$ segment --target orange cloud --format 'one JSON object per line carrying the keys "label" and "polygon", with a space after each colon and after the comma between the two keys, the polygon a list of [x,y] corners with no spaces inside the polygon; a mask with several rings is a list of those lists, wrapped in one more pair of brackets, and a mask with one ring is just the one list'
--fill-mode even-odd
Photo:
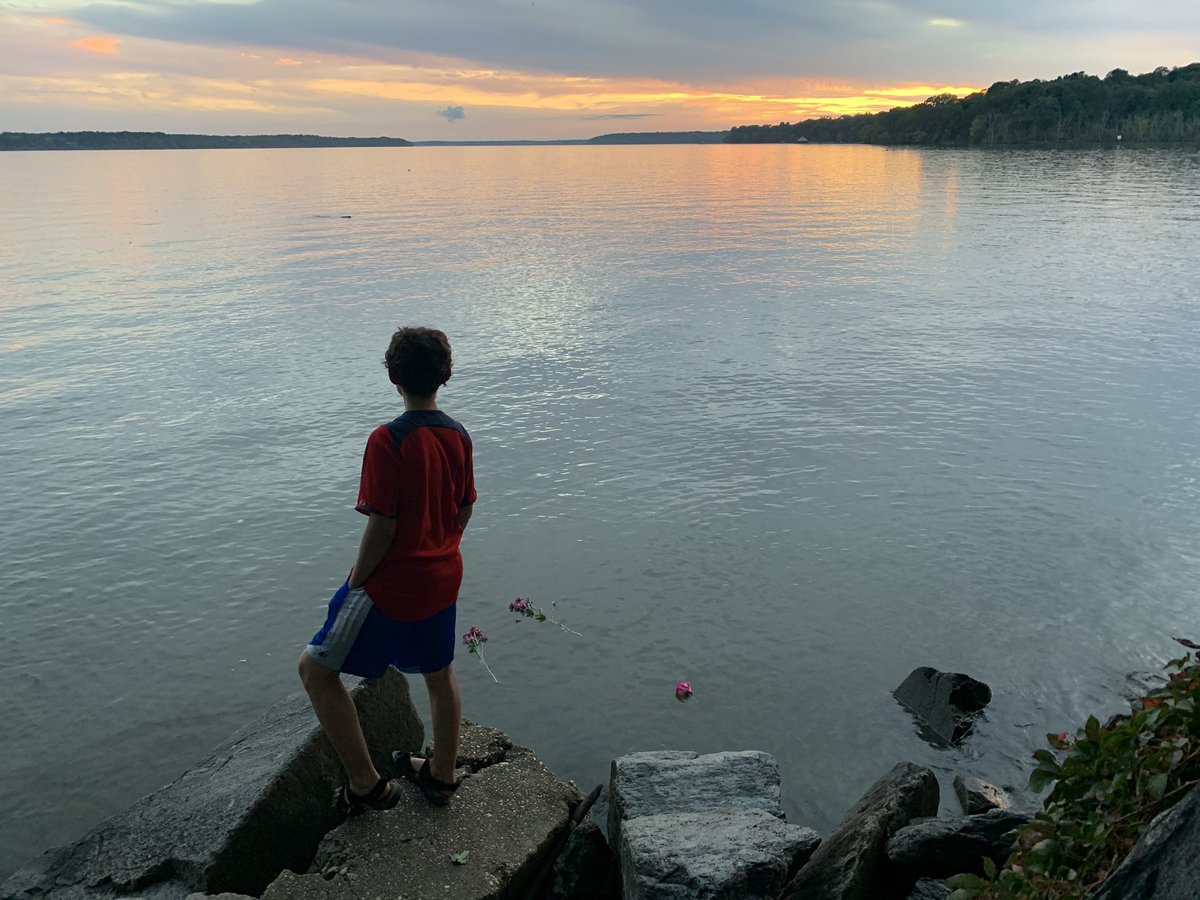
{"label": "orange cloud", "polygon": [[70,25],[74,23],[70,19],[54,16],[56,17],[44,17],[40,20],[45,24],[56,25]]}
{"label": "orange cloud", "polygon": [[935,94],[965,95],[979,89],[974,87],[917,85],[903,86],[804,85],[760,83],[746,90],[716,90],[684,84],[632,80],[604,79],[478,70],[426,69],[398,66],[393,67],[345,66],[338,77],[321,78],[297,83],[303,92],[319,96],[348,95],[385,100],[424,103],[450,103],[480,107],[505,107],[569,113],[688,109],[719,124],[722,120],[739,124],[760,120],[778,121],[780,117],[795,119],[879,111],[918,103]]}
{"label": "orange cloud", "polygon": [[112,72],[82,76],[64,76],[45,78],[0,76],[0,93],[44,104],[71,105],[82,102],[93,108],[136,110],[184,110],[245,112],[275,114],[287,111],[312,114],[328,111],[318,107],[292,104],[286,108],[266,98],[256,98],[256,87],[226,80],[174,77],[138,72]]}
{"label": "orange cloud", "polygon": [[287,66],[296,66],[301,65],[301,61],[293,58],[279,58],[274,61],[274,65]]}
{"label": "orange cloud", "polygon": [[118,55],[119,38],[111,37],[89,37],[70,41],[71,45],[92,53],[114,56]]}

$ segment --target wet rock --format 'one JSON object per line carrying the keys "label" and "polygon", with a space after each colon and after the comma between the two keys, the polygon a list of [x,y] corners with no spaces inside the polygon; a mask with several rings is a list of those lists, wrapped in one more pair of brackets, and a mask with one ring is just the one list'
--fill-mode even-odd
{"label": "wet rock", "polygon": [[900,828],[887,842],[886,853],[898,878],[910,883],[922,877],[945,878],[958,873],[983,874],[983,858],[990,858],[1000,867],[1011,851],[1013,840],[1013,830],[1027,822],[1028,817],[1020,813],[996,809],[981,814],[942,819],[934,819]]}
{"label": "wet rock", "polygon": [[[341,767],[317,724],[306,696],[297,692],[217,747],[211,756],[162,789],[138,801],[130,809],[106,821],[73,845],[53,850],[6,880],[0,890],[4,898],[51,900],[92,900],[142,897],[180,900],[193,893],[237,893],[257,895],[284,867],[306,869],[323,834],[338,821],[329,801],[332,787],[344,778]],[[393,671],[379,681],[356,683],[353,693],[370,747],[385,751],[395,747],[419,748],[424,733],[403,675]]]}
{"label": "wet rock", "polygon": [[976,715],[991,701],[991,690],[987,685],[961,673],[943,673],[929,667],[922,667],[914,670],[894,692],[896,699],[918,718],[918,725],[921,736],[933,745],[941,747],[957,745],[969,734],[974,725]]}
{"label": "wet rock", "polygon": [[1193,789],[1173,807],[1157,816],[1150,824],[1121,865],[1110,875],[1093,896],[1093,900],[1193,900],[1197,895],[1197,857],[1200,853],[1200,787]]}
{"label": "wet rock", "polygon": [[686,750],[631,754],[613,761],[609,795],[609,836],[620,863],[622,896],[626,900],[704,900],[708,898],[773,898],[793,871],[809,857],[821,840],[815,831],[784,822],[777,764],[769,754],[753,751],[719,753],[702,756]]}
{"label": "wet rock", "polygon": [[[345,822],[324,838],[307,875],[284,872],[262,894],[263,900],[356,900],[363,897],[466,900],[525,896],[567,831],[570,805],[579,801],[578,791],[557,779],[530,750],[513,746],[503,760],[465,778],[449,807],[433,807],[415,785],[408,784],[399,804],[391,810],[369,812]],[[466,861],[456,864],[452,854]]]}
{"label": "wet rock", "polygon": [[953,783],[954,790],[964,814],[969,815],[981,814],[993,809],[1010,809],[1014,806],[1012,799],[1004,790],[976,777],[957,774]]}
{"label": "wet rock", "polygon": [[780,900],[878,900],[891,895],[894,881],[885,852],[887,841],[914,818],[935,815],[939,804],[939,787],[937,779],[930,770],[911,763],[901,763],[867,790],[863,796],[780,894]]}

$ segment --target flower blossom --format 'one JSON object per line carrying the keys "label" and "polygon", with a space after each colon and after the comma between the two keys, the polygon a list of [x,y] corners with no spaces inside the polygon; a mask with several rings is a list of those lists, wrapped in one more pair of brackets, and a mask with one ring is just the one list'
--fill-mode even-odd
{"label": "flower blossom", "polygon": [[488,641],[487,636],[477,626],[472,626],[462,637],[463,642],[468,648],[470,653],[477,655],[494,682],[498,683],[498,680],[484,657],[482,649],[482,645]]}
{"label": "flower blossom", "polygon": [[510,613],[516,613],[524,617],[533,619],[539,622],[544,622],[548,621],[557,626],[564,631],[578,636],[582,635],[553,618],[549,617],[542,609],[533,604],[531,600],[518,597],[507,606]]}

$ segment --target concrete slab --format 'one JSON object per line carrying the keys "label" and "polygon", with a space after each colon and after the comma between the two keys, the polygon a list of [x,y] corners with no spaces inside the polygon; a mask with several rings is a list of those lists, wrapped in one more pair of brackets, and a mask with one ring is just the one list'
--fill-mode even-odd
{"label": "concrete slab", "polygon": [[[511,747],[502,759],[466,777],[449,807],[435,807],[411,784],[395,809],[370,812],[348,821],[326,836],[307,875],[285,872],[262,894],[262,900],[365,900],[372,897],[393,900],[498,900],[524,897],[550,864],[553,853],[567,833],[571,805],[581,800],[577,789],[560,781],[527,748]],[[495,746],[495,734],[476,725],[466,728],[464,746]],[[466,862],[458,865],[451,855],[466,853]]]}

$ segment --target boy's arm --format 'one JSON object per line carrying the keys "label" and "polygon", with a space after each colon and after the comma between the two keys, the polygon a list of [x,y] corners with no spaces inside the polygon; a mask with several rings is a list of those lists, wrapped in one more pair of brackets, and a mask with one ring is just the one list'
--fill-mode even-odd
{"label": "boy's arm", "polygon": [[460,528],[461,529],[465,529],[471,517],[474,503],[470,505],[462,506],[458,509],[457,518],[457,522]]}
{"label": "boy's arm", "polygon": [[356,561],[349,575],[349,588],[354,589],[361,587],[370,576],[389,548],[396,530],[396,519],[373,512],[369,516],[361,541]]}

